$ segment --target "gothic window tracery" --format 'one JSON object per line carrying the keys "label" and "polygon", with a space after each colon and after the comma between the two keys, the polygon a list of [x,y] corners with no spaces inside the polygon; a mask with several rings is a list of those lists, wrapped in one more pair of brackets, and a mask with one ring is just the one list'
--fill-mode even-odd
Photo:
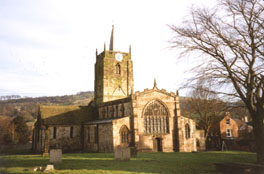
{"label": "gothic window tracery", "polygon": [[120,129],[120,136],[121,144],[128,144],[129,142],[129,130],[126,125],[123,125]]}
{"label": "gothic window tracery", "polygon": [[143,115],[144,117],[144,132],[147,134],[164,134],[168,133],[168,114],[167,110],[163,104],[162,104],[158,101],[153,101],[152,103],[148,104],[147,108],[145,110]]}

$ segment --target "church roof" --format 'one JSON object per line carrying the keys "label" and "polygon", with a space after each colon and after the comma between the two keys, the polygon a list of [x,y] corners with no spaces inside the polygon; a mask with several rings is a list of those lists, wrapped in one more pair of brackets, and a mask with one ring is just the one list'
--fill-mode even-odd
{"label": "church roof", "polygon": [[144,89],[144,90],[143,92],[137,91],[133,94],[136,96],[148,93],[154,92],[158,92],[172,97],[176,97],[179,96],[179,93],[177,89],[176,93],[170,92],[170,93],[168,92],[164,89],[160,89],[157,87],[157,83],[155,78],[154,80],[154,84],[152,89],[147,89],[149,88]]}
{"label": "church roof", "polygon": [[108,101],[103,103],[99,105],[99,107],[104,106],[106,106],[118,104],[126,103],[131,101],[131,96],[129,96],[124,98]]}
{"label": "church roof", "polygon": [[96,118],[97,114],[96,110],[92,105],[86,106],[76,106],[72,105],[74,106],[40,106],[40,115],[42,122],[42,123],[47,124],[67,125],[73,125],[80,124],[87,121],[90,121]]}

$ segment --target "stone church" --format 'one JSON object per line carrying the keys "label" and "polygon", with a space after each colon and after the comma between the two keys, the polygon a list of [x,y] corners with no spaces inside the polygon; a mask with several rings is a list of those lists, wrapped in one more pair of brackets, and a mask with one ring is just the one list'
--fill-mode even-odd
{"label": "stone church", "polygon": [[134,92],[133,63],[131,56],[131,47],[128,52],[122,52],[114,50],[114,27],[112,30],[109,51],[104,45],[104,50],[101,54],[96,53],[94,89],[94,99],[86,106],[40,106],[38,118],[35,127],[33,137],[33,149],[41,153],[50,148],[62,148],[63,151],[104,152],[113,152],[117,147],[124,146],[135,147],[137,151],[150,152],[170,152],[174,151],[189,152],[197,150],[197,143],[202,137],[200,132],[196,130],[196,124],[194,120],[181,116],[178,92],[167,92],[166,90],[158,88],[156,81],[151,89],[146,89],[141,92]]}

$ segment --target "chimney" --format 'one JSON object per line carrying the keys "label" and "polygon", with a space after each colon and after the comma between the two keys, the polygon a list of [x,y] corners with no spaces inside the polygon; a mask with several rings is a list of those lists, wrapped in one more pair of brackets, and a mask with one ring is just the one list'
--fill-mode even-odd
{"label": "chimney", "polygon": [[248,116],[244,116],[244,120],[246,124],[248,121]]}

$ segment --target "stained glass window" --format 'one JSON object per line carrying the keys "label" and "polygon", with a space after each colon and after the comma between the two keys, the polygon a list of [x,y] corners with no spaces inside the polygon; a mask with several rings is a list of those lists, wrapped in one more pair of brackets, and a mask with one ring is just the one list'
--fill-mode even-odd
{"label": "stained glass window", "polygon": [[153,101],[147,106],[144,112],[144,132],[147,134],[164,134],[168,133],[168,114],[167,110],[163,104],[162,104],[158,101]]}

